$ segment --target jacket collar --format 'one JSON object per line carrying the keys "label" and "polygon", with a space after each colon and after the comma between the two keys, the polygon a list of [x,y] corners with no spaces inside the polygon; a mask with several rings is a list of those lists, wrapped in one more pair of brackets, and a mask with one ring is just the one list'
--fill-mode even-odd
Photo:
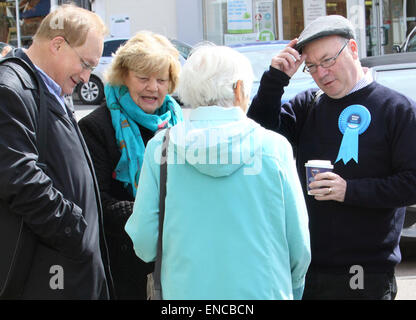
{"label": "jacket collar", "polygon": [[[19,48],[13,50],[13,55],[23,60],[31,67],[33,71],[37,73],[42,81],[40,81],[41,90],[44,90],[47,96],[52,97],[63,107],[61,109],[53,104],[53,109],[60,114],[67,116],[67,113],[64,101],[58,98],[59,96],[49,89],[45,82],[44,76],[39,72],[39,68],[36,67],[24,51],[23,49]],[[20,77],[25,86],[30,89],[36,89],[36,86],[31,79],[24,77]]]}

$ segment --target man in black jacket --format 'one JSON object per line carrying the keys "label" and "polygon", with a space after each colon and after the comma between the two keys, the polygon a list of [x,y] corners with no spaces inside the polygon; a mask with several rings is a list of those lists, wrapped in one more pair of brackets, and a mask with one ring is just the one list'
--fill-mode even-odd
{"label": "man in black jacket", "polygon": [[[250,107],[247,115],[267,128],[283,134],[297,150],[296,161],[308,209],[312,259],[305,281],[304,299],[394,299],[397,289],[393,270],[401,258],[399,243],[406,206],[416,202],[416,153],[412,145],[416,137],[416,106],[414,101],[374,81],[369,70],[361,67],[353,27],[348,20],[340,16],[325,16],[317,19],[304,29],[299,38],[291,41],[286,48],[272,59],[270,69],[264,73],[259,90]],[[291,77],[303,63],[323,93],[318,97],[314,88],[297,95],[287,103],[281,105],[281,96]],[[305,162],[317,159],[331,161],[334,165],[334,171],[317,174],[309,185],[312,190],[307,194]]]}
{"label": "man in black jacket", "polygon": [[[102,229],[102,214],[97,184],[91,161],[85,144],[71,110],[65,103],[64,94],[71,94],[78,81],[87,81],[94,66],[98,64],[103,48],[103,39],[106,32],[105,26],[99,17],[91,12],[71,5],[64,5],[49,14],[43,21],[34,37],[33,43],[28,50],[15,49],[12,54],[21,60],[18,64],[15,59],[5,62],[0,66],[0,174],[0,244],[0,293],[2,298],[15,299],[107,299],[111,297],[112,289],[106,250]],[[40,154],[41,140],[38,133],[45,124],[39,122],[41,108],[46,108],[46,154]],[[42,95],[45,102],[41,107],[39,102]],[[45,160],[42,166],[38,161],[41,157]]]}

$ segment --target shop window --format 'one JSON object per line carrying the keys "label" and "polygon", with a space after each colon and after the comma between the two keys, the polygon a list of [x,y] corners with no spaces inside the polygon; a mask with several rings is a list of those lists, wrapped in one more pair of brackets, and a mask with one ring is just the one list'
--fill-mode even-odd
{"label": "shop window", "polygon": [[1,1],[0,4],[0,42],[9,43],[13,34],[15,39],[16,30],[15,15],[15,2],[9,2]]}
{"label": "shop window", "polygon": [[217,44],[226,44],[241,43],[257,41],[267,41],[276,39],[276,0],[203,0],[204,31],[204,38]]}
{"label": "shop window", "polygon": [[288,39],[289,40],[299,36],[304,28],[303,0],[282,0],[283,22],[283,35],[284,39]]}
{"label": "shop window", "polygon": [[327,0],[326,3],[326,7],[327,15],[335,15],[333,14],[340,15],[346,17],[347,17],[347,11],[346,0]]}
{"label": "shop window", "polygon": [[[242,43],[256,41],[264,41],[278,39],[278,24],[284,29],[280,33],[284,40],[289,40],[299,36],[305,25],[322,15],[336,14],[347,17],[347,0],[203,0],[204,32],[204,39],[219,44],[223,44]],[[282,13],[278,15],[277,11],[281,4]],[[281,16],[283,21],[278,21],[276,16]]]}

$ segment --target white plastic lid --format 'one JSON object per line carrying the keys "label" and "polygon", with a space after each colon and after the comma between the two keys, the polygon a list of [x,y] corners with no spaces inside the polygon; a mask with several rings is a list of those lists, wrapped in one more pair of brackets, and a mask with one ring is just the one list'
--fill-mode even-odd
{"label": "white plastic lid", "polygon": [[330,163],[332,162],[328,160],[309,160],[305,165],[305,167],[317,167],[322,168],[333,169],[334,166]]}

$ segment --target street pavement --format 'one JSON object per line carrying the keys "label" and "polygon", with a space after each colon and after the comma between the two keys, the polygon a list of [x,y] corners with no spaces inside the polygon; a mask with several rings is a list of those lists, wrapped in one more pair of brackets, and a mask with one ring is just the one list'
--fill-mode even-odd
{"label": "street pavement", "polygon": [[411,252],[411,255],[406,255],[402,258],[402,262],[396,267],[396,277],[398,289],[396,300],[416,300],[416,253],[414,253],[414,246],[410,247],[402,248],[402,252]]}
{"label": "street pavement", "polygon": [[[396,274],[398,290],[398,293],[395,300],[416,300],[416,257],[412,257],[410,258],[404,258],[401,264],[398,265],[396,269]],[[97,107],[99,106],[94,105],[83,105],[76,101],[74,101],[74,105],[75,109],[76,117],[78,121]],[[185,119],[189,114],[190,109],[183,109]]]}
{"label": "street pavement", "polygon": [[[96,108],[99,106],[97,105],[90,105],[74,104],[75,114],[76,120],[79,121],[80,119],[88,114]],[[75,104],[75,101],[74,102]]]}

